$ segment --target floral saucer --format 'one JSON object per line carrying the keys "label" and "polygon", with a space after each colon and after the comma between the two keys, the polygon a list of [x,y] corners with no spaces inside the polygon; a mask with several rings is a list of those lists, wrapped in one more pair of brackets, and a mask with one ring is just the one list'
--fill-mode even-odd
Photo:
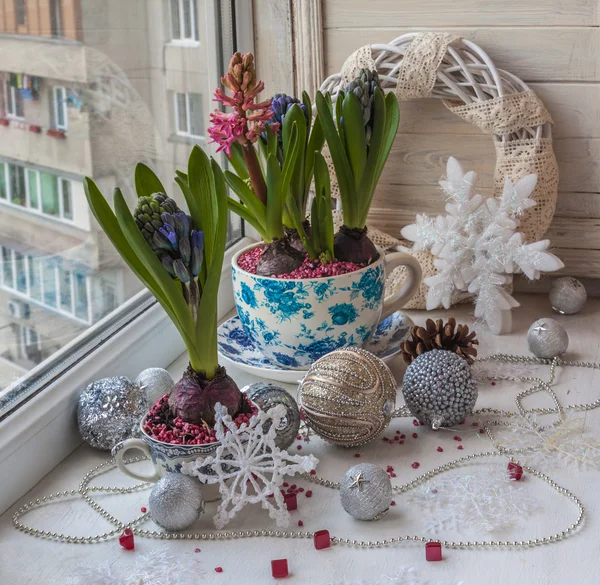
{"label": "floral saucer", "polygon": [[[263,355],[242,327],[239,317],[236,315],[220,325],[218,329],[218,347],[219,355],[228,363],[256,376],[272,380],[289,383],[296,383],[303,377],[307,370],[299,369],[286,369],[274,364]],[[387,362],[400,352],[400,343],[408,337],[410,329],[414,324],[408,316],[398,311],[381,321],[372,336],[362,347]]]}

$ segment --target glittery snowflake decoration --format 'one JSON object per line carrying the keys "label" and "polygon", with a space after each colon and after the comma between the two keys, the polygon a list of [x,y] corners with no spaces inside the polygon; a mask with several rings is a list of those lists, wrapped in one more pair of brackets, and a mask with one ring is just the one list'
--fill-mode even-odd
{"label": "glittery snowflake decoration", "polygon": [[481,532],[490,532],[511,527],[522,521],[523,517],[535,511],[539,507],[538,502],[525,494],[523,479],[519,482],[513,481],[508,474],[505,461],[503,464],[475,468],[457,475],[444,477],[421,485],[417,490],[408,494],[407,500],[419,508],[422,512],[426,530],[436,535],[440,530],[450,529],[459,531],[467,527],[472,527]]}
{"label": "glittery snowflake decoration", "polygon": [[316,467],[318,460],[313,456],[290,455],[287,451],[281,450],[275,445],[276,431],[286,414],[286,408],[281,404],[266,412],[261,410],[246,423],[238,427],[234,424],[225,407],[217,403],[215,407],[215,432],[217,440],[221,443],[217,448],[215,456],[204,458],[182,465],[182,472],[199,478],[203,483],[218,484],[222,499],[214,519],[215,526],[220,530],[247,504],[261,503],[262,507],[269,511],[269,515],[281,528],[288,525],[290,516],[280,489],[285,475],[310,472]]}
{"label": "glittery snowflake decoration", "polygon": [[585,432],[585,420],[579,417],[567,416],[555,425],[542,426],[541,421],[534,416],[530,416],[521,423],[509,426],[510,433],[503,436],[500,442],[502,446],[508,449],[522,451],[518,455],[519,459],[531,465],[546,467],[563,468],[569,466],[579,469],[600,470],[600,442],[591,435]]}
{"label": "glittery snowflake decoration", "polygon": [[538,279],[542,272],[556,271],[564,266],[561,260],[549,252],[550,239],[526,244],[523,233],[516,231],[524,212],[537,204],[530,197],[537,183],[537,175],[531,173],[515,183],[507,179],[501,196],[486,198],[475,192],[477,174],[472,171],[465,173],[459,162],[451,157],[447,164],[447,179],[439,182],[447,198],[446,209],[447,215],[434,218],[418,213],[415,223],[402,229],[402,236],[414,243],[414,252],[429,250],[435,256],[434,265],[438,273],[423,280],[428,287],[426,306],[430,311],[440,306],[450,308],[454,297],[468,292],[476,295],[475,316],[485,322],[493,333],[500,333],[510,317],[509,311],[520,305],[503,287],[511,284],[514,273],[524,273],[530,280]]}

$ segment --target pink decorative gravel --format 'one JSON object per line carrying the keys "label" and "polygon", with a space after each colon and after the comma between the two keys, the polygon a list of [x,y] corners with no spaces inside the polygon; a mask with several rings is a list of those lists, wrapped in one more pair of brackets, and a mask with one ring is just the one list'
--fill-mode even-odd
{"label": "pink decorative gravel", "polygon": [[[323,264],[319,261],[312,261],[307,253],[305,259],[301,266],[295,270],[287,274],[277,275],[272,275],[273,278],[284,279],[298,279],[319,278],[336,276],[356,271],[361,269],[366,265],[362,264],[349,262],[343,262],[335,260],[327,264]],[[252,274],[256,274],[256,267],[265,249],[259,246],[243,254],[239,257],[237,262],[239,267],[243,270]]]}
{"label": "pink decorative gravel", "polygon": [[[143,428],[144,432],[151,437],[162,442],[181,445],[194,445],[209,444],[217,442],[214,430],[206,425],[197,425],[186,422],[180,417],[173,417],[168,405],[169,394],[164,394],[149,411]],[[250,418],[258,412],[258,408],[249,402],[244,406],[248,406],[248,412],[241,412],[233,421],[237,426],[249,422]]]}

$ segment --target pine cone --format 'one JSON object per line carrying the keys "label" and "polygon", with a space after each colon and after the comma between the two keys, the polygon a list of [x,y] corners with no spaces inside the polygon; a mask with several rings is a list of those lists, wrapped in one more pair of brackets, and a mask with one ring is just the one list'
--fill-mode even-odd
{"label": "pine cone", "polygon": [[453,352],[464,358],[470,365],[474,363],[473,356],[477,356],[477,350],[473,346],[479,344],[475,332],[470,332],[467,325],[456,325],[456,319],[450,318],[446,324],[440,319],[435,322],[431,319],[427,319],[425,328],[417,326],[412,327],[409,338],[400,345],[404,361],[409,364],[420,355],[432,350],[441,349]]}

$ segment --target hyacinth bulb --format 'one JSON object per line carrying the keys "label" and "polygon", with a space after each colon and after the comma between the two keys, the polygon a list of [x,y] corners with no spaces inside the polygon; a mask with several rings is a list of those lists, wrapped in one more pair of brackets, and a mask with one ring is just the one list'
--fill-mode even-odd
{"label": "hyacinth bulb", "polygon": [[169,398],[169,406],[174,415],[180,417],[187,422],[198,424],[206,423],[211,427],[214,423],[214,408],[216,403],[220,403],[227,408],[230,415],[234,417],[239,413],[242,407],[242,395],[236,383],[226,372],[225,368],[219,367],[214,377],[210,380],[206,379],[201,373],[196,372],[189,366],[173,389]]}
{"label": "hyacinth bulb", "polygon": [[334,238],[334,254],[336,259],[343,262],[351,262],[368,265],[378,258],[379,254],[374,244],[367,236],[367,228],[349,228],[343,225]]}
{"label": "hyacinth bulb", "polygon": [[292,272],[301,266],[305,258],[305,254],[291,246],[288,240],[284,238],[282,239],[276,239],[266,248],[259,261],[256,268],[256,274],[267,277],[276,276]]}

